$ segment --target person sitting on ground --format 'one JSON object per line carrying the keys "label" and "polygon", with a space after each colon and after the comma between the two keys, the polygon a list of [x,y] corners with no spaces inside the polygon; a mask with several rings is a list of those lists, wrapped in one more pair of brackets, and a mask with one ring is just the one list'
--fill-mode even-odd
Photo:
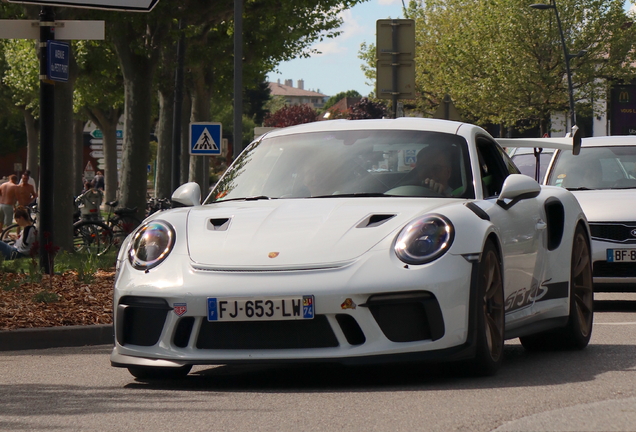
{"label": "person sitting on ground", "polygon": [[446,146],[432,144],[419,151],[417,155],[415,170],[417,170],[417,184],[426,187],[439,194],[446,196],[451,196],[452,190],[448,183],[452,173],[451,168],[451,157]]}
{"label": "person sitting on ground", "polygon": [[1,241],[0,242],[0,254],[2,254],[5,260],[14,260],[14,259],[27,257],[31,255],[31,250],[37,238],[37,232],[27,208],[20,206],[14,211],[14,218],[16,222],[22,229],[20,236],[17,239],[14,245],[10,245]]}
{"label": "person sitting on ground", "polygon": [[79,205],[82,219],[101,219],[100,209],[103,199],[103,192],[90,182],[86,182],[84,186],[86,191],[76,198],[76,201]]}
{"label": "person sitting on ground", "polygon": [[10,175],[9,181],[0,185],[0,233],[4,227],[10,225],[13,219],[14,206],[17,200],[15,190],[17,187],[17,175]]}

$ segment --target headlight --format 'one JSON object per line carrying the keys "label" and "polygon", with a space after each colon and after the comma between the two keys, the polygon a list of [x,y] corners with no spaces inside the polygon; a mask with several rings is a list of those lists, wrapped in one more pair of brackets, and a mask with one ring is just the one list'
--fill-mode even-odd
{"label": "headlight", "polygon": [[411,222],[401,231],[397,238],[394,248],[396,254],[400,260],[408,264],[418,265],[427,263],[436,259],[445,253],[450,247],[454,238],[454,228],[451,222],[446,218],[440,215],[427,215]]}
{"label": "headlight", "polygon": [[169,254],[173,247],[175,240],[175,235],[174,230],[171,225],[163,221],[154,220],[140,227],[135,233],[132,239],[128,257],[133,267],[139,270],[148,270],[160,264]]}

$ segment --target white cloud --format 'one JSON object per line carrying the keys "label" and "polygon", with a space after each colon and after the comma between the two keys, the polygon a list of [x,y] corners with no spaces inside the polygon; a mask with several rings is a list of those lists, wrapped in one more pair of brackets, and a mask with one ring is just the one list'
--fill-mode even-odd
{"label": "white cloud", "polygon": [[312,48],[318,50],[322,54],[316,54],[313,56],[321,56],[339,54],[346,52],[347,48],[340,43],[336,41],[331,41],[327,42],[323,42],[315,44]]}
{"label": "white cloud", "polygon": [[378,0],[378,4],[383,6],[392,5],[399,5],[403,2],[400,0]]}
{"label": "white cloud", "polygon": [[345,40],[350,38],[356,35],[366,33],[366,28],[359,23],[353,16],[351,10],[345,10],[338,15],[343,19],[343,25],[339,28],[342,33],[339,37],[340,39]]}

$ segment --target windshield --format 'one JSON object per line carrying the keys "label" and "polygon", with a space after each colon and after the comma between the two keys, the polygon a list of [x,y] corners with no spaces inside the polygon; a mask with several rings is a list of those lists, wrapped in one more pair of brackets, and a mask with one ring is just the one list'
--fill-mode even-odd
{"label": "windshield", "polygon": [[[536,155],[529,153],[523,154],[514,154],[511,158],[514,163],[519,169],[520,173],[535,178],[536,171]],[[545,176],[549,163],[552,157],[552,152],[545,152],[545,149],[540,155],[540,175],[538,181],[541,182]]]}
{"label": "windshield", "polygon": [[621,189],[636,188],[636,146],[614,147],[583,147],[579,156],[573,156],[571,151],[560,151],[555,161],[548,180],[548,184],[564,187],[570,190]]}
{"label": "windshield", "polygon": [[435,132],[391,130],[359,130],[355,131],[326,131],[265,138],[250,145],[224,175],[210,193],[205,203],[241,199],[307,198],[349,196],[405,196],[474,198],[468,159],[468,151],[465,139],[456,135]]}

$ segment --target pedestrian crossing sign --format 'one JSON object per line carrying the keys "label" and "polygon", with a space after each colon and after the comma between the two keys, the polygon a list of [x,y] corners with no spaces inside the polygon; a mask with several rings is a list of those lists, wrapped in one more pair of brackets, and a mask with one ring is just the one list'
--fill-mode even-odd
{"label": "pedestrian crossing sign", "polygon": [[222,124],[217,122],[197,122],[195,123],[190,123],[190,155],[221,155]]}

